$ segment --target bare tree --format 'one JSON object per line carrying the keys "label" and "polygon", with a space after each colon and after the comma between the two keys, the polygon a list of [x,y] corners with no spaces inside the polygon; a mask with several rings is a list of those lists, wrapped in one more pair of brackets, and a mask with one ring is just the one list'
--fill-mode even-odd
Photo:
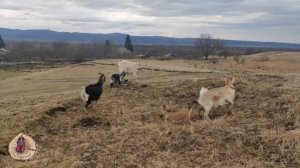
{"label": "bare tree", "polygon": [[102,42],[98,41],[92,41],[89,46],[91,48],[89,49],[91,53],[89,54],[95,59],[99,59],[103,58],[104,53],[103,49],[104,51],[104,46]]}
{"label": "bare tree", "polygon": [[108,40],[106,40],[104,46],[103,53],[104,57],[108,57],[109,55],[110,54],[111,54],[113,46],[112,42]]}
{"label": "bare tree", "polygon": [[201,33],[200,38],[196,39],[195,44],[198,49],[203,57],[204,55],[207,60],[208,58],[208,56],[213,54],[218,50],[223,50],[224,48],[224,41],[221,39],[217,39],[213,38],[213,36],[209,34],[202,34]]}
{"label": "bare tree", "polygon": [[52,43],[52,48],[54,53],[53,57],[56,61],[61,59],[65,57],[66,57],[67,53],[68,45],[68,43],[64,41],[57,41]]}

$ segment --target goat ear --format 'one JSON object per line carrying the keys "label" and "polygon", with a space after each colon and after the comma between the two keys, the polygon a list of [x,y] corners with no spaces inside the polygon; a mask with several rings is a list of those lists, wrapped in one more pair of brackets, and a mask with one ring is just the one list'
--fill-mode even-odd
{"label": "goat ear", "polygon": [[226,76],[224,80],[225,84],[226,86],[228,83],[228,78]]}
{"label": "goat ear", "polygon": [[234,83],[235,83],[236,79],[235,81],[235,78],[232,78],[231,82]]}

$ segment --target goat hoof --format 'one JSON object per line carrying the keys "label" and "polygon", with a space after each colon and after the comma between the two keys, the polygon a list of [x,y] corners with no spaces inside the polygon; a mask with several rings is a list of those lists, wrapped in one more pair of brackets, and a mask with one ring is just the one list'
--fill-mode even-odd
{"label": "goat hoof", "polygon": [[212,120],[208,117],[206,117],[205,119],[206,121],[210,121]]}

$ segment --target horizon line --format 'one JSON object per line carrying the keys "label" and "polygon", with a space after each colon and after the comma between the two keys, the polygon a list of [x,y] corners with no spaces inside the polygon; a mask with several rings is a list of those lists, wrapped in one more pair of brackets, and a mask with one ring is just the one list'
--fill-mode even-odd
{"label": "horizon line", "polygon": [[[100,33],[92,32],[94,33],[88,32],[68,31],[60,31],[48,29],[28,29],[12,28],[0,27],[0,29],[21,30],[19,31],[50,31],[60,33],[73,33],[90,34],[101,34],[105,35],[110,34],[116,34],[127,35],[127,34],[134,37],[159,37],[168,38],[185,39],[197,39],[200,37],[178,37],[172,36],[154,35],[134,35],[126,33],[115,32],[107,33]],[[268,43],[276,43],[291,44],[295,44],[300,45],[300,42],[291,42],[273,41],[264,41],[254,40],[230,39],[221,38],[217,37],[216,39],[220,39],[230,41],[240,41],[251,42]],[[211,34],[209,33],[201,33],[204,34]],[[200,33],[199,36],[201,35]]]}

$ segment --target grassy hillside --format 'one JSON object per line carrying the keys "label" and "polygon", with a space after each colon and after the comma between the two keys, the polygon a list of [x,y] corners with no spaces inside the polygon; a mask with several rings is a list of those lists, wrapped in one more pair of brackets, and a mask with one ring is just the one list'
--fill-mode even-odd
{"label": "grassy hillside", "polygon": [[[216,65],[206,61],[184,60],[161,61],[141,60],[145,68],[137,80],[128,75],[129,83],[117,88],[109,88],[109,82],[105,83],[104,92],[100,100],[86,113],[81,110],[80,91],[82,86],[96,82],[99,72],[105,73],[108,81],[111,74],[117,72],[117,67],[112,64],[118,60],[101,60],[74,65],[37,72],[29,72],[23,73],[0,71],[0,75],[12,73],[11,77],[0,78],[0,129],[0,167],[173,167],[300,167],[300,135],[299,122],[300,112],[299,105],[300,77],[299,73],[300,53],[263,53],[269,57],[267,61],[259,61],[260,55],[247,56],[245,64],[237,64],[232,59],[220,60]],[[223,79],[226,75],[237,78],[237,95],[233,111],[226,108],[214,108],[211,112],[212,121],[203,121],[203,109],[196,103],[201,85],[210,88],[223,86]],[[164,104],[186,107],[191,106],[195,107],[192,113],[192,120],[195,124],[195,134],[193,135],[180,127],[174,130],[172,134],[162,134],[166,129],[163,124],[160,107]],[[36,140],[39,148],[38,154],[32,161],[24,162],[17,162],[10,158],[6,150],[9,141],[24,129]]]}

